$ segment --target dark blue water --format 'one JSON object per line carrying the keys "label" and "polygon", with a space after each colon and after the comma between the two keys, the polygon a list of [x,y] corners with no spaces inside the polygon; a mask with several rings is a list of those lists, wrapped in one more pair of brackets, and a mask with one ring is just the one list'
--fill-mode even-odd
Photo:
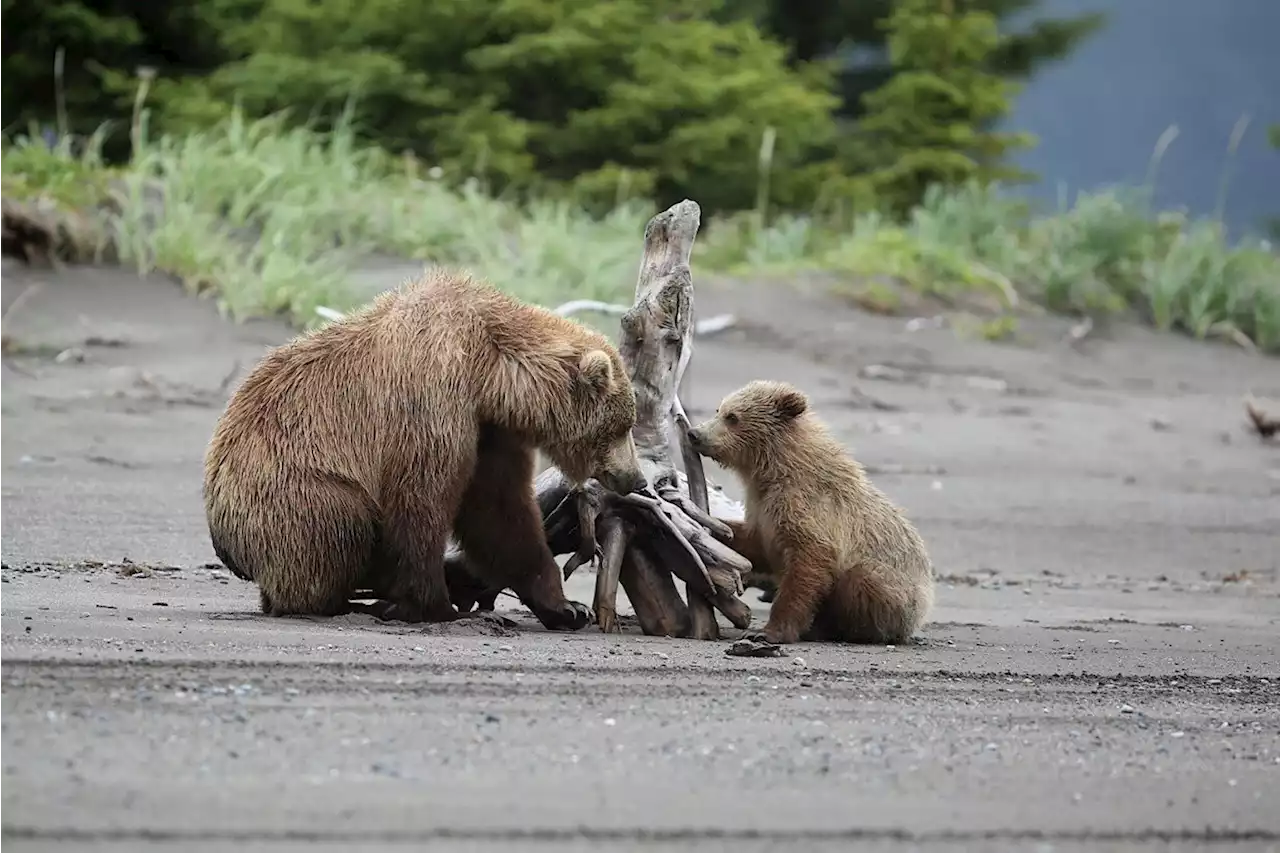
{"label": "dark blue water", "polygon": [[1052,204],[1062,183],[1070,193],[1112,183],[1138,184],[1144,180],[1153,149],[1165,129],[1176,123],[1180,132],[1160,164],[1156,200],[1163,207],[1182,207],[1197,215],[1211,215],[1215,209],[1233,127],[1244,113],[1253,117],[1234,159],[1224,218],[1233,234],[1261,230],[1266,217],[1280,217],[1280,152],[1267,145],[1267,125],[1280,122],[1280,0],[1043,0],[1035,14],[1056,18],[1100,10],[1108,13],[1108,23],[1064,61],[1041,70],[1022,92],[1008,126],[1038,134],[1039,146],[1016,157],[1019,165],[1040,174],[1042,181],[1026,190]]}

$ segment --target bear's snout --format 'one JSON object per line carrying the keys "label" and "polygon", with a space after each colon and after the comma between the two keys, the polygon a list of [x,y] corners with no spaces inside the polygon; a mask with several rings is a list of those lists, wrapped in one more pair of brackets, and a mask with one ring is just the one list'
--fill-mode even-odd
{"label": "bear's snout", "polygon": [[687,433],[687,436],[693,449],[701,454],[705,454],[706,444],[702,434],[698,428],[690,428]]}

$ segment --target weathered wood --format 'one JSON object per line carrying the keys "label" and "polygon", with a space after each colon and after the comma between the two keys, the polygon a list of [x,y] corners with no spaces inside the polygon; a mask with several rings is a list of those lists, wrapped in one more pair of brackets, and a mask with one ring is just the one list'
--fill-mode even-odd
{"label": "weathered wood", "polygon": [[[689,423],[678,398],[678,390],[692,355],[694,299],[690,262],[693,245],[700,223],[700,208],[687,200],[654,217],[646,226],[644,247],[633,307],[622,319],[623,335],[620,350],[629,367],[637,398],[638,415],[635,436],[647,477],[661,499],[669,501],[679,493],[677,474],[669,438],[674,431],[679,442],[694,505],[705,510],[706,488],[701,456],[686,448]],[[690,636],[701,639],[718,639],[719,630],[708,600],[686,580],[686,597],[690,618]]]}
{"label": "weathered wood", "polygon": [[32,266],[55,266],[61,263],[115,262],[119,257],[111,226],[104,210],[96,209],[85,212],[68,209],[48,198],[18,199],[4,197],[0,199],[0,245],[5,256],[15,256]]}
{"label": "weathered wood", "polygon": [[603,546],[597,573],[593,606],[599,628],[606,633],[616,633],[620,630],[617,620],[616,601],[622,565],[632,531],[628,522],[617,515],[610,515],[601,520]]}
{"label": "weathered wood", "polygon": [[[615,597],[618,584],[629,594],[643,631],[707,639],[719,638],[716,610],[741,629],[750,626],[750,610],[738,596],[743,592],[741,574],[751,572],[751,563],[731,548],[732,533],[709,512],[709,493],[701,458],[687,440],[689,421],[677,393],[691,357],[695,323],[690,257],[700,222],[700,208],[688,199],[653,217],[646,227],[634,303],[621,317],[620,351],[636,395],[637,419],[633,434],[649,490],[623,496],[606,491],[596,480],[575,491],[554,468],[540,474],[534,486],[550,546],[554,554],[573,553],[565,568],[566,577],[587,561],[597,565],[596,610],[600,628],[612,631],[616,625]],[[672,575],[684,581],[686,600],[681,600]],[[686,470],[680,473],[675,464],[677,452]]]}
{"label": "weathered wood", "polygon": [[[752,573],[751,562],[732,548],[732,531],[715,517],[742,519],[744,509],[706,479],[701,456],[694,451],[687,438],[689,422],[677,393],[691,358],[695,325],[690,257],[700,222],[699,205],[686,199],[648,222],[633,305],[622,315],[619,348],[637,398],[637,419],[632,433],[649,488],[643,492],[618,496],[593,479],[577,490],[554,466],[539,473],[533,485],[549,548],[556,555],[572,554],[563,569],[566,579],[588,562],[597,568],[594,602],[597,623],[606,633],[618,630],[616,599],[619,586],[626,591],[644,634],[718,639],[717,611],[736,627],[746,629],[751,623],[751,609],[739,597],[744,590],[743,577]],[[483,589],[458,575],[466,570],[463,554],[453,549],[447,557],[451,596],[460,609],[491,608],[499,590]],[[683,581],[686,596],[682,600],[675,579]],[[679,471],[674,462],[677,452],[686,470]]]}
{"label": "weathered wood", "polygon": [[[745,508],[744,504],[729,497],[720,486],[712,484],[709,490],[709,505],[710,515],[715,519],[723,519],[729,521],[741,521],[745,519]],[[776,594],[777,587],[776,578],[748,569],[739,573],[744,587],[754,587],[762,590],[761,601],[771,602]],[[731,541],[731,535],[723,541]]]}
{"label": "weathered wood", "polygon": [[629,549],[624,560],[620,577],[621,583],[635,612],[642,631],[645,635],[680,637],[689,635],[689,613],[676,588],[672,574],[659,568],[642,546]]}

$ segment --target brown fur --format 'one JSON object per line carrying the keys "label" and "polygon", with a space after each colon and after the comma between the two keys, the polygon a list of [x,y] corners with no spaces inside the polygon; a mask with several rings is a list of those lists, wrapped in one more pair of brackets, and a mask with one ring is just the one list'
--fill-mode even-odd
{"label": "brown fur", "polygon": [[909,639],[926,620],[933,604],[933,570],[922,540],[903,512],[869,481],[862,466],[849,456],[811,411],[805,394],[785,383],[756,380],[723,399],[714,417],[690,431],[696,449],[738,475],[747,489],[745,521],[727,521],[734,533],[733,547],[753,562],[753,572],[776,576],[780,582],[762,638],[773,643],[792,643],[800,640],[893,643]]}
{"label": "brown fur", "polygon": [[484,582],[511,588],[547,627],[583,627],[590,611],[564,598],[561,576],[546,543],[532,487],[536,449],[541,448],[567,476],[579,481],[595,476],[617,492],[645,488],[631,432],[635,417],[635,398],[617,350],[604,336],[541,308],[526,305],[465,274],[437,270],[404,287],[381,295],[363,310],[269,352],[233,395],[213,434],[205,462],[204,497],[211,536],[217,556],[238,576],[258,582],[265,613],[330,615],[347,612],[353,590],[368,587],[387,602],[384,618],[442,621],[458,618],[447,592],[444,557],[449,534],[456,536],[470,569]]}

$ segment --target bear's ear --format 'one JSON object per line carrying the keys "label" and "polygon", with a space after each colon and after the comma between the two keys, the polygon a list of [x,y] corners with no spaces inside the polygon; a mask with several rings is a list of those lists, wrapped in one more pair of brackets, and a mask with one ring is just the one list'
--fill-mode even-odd
{"label": "bear's ear", "polygon": [[785,419],[789,420],[797,418],[807,411],[808,403],[806,396],[799,390],[793,388],[782,391],[776,401],[778,413]]}
{"label": "bear's ear", "polygon": [[598,393],[602,393],[610,389],[613,379],[613,364],[608,354],[601,350],[591,350],[583,355],[579,364],[579,381]]}

